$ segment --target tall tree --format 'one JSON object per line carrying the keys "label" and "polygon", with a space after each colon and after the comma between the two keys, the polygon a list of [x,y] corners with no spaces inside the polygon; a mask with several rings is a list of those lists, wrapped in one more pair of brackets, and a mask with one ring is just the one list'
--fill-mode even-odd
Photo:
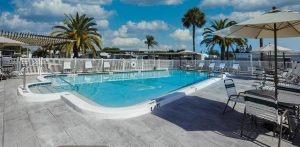
{"label": "tall tree", "polygon": [[190,28],[192,25],[192,29],[193,45],[193,50],[195,53],[195,31],[196,27],[200,28],[206,23],[205,16],[205,15],[199,8],[195,7],[196,8],[192,8],[187,11],[184,15],[182,19],[183,26],[187,28]]}
{"label": "tall tree", "polygon": [[[235,52],[233,47],[234,45],[239,46],[247,45],[247,41],[246,39],[238,38],[226,38],[215,35],[214,32],[231,26],[237,23],[235,21],[231,21],[227,19],[222,19],[220,20],[215,20],[213,21],[211,26],[207,28],[204,29],[203,35],[203,39],[200,44],[201,45],[205,44],[208,49],[214,49],[215,45],[218,45],[221,49],[221,60],[224,60],[225,58],[225,52],[226,48],[228,53],[230,48]],[[227,61],[229,58],[229,54],[227,54]]]}
{"label": "tall tree", "polygon": [[80,16],[77,12],[76,15],[74,16],[70,15],[72,14],[67,15],[66,16],[65,14],[66,18],[63,22],[64,25],[58,25],[53,27],[53,30],[52,35],[56,36],[70,39],[74,40],[74,42],[67,44],[63,45],[63,51],[67,52],[69,53],[73,51],[74,55],[73,58],[78,57],[78,53],[81,51],[83,55],[85,55],[88,48],[92,51],[94,57],[95,55],[96,57],[96,52],[97,48],[101,49],[101,39],[102,37],[98,32],[97,28],[94,27],[98,24],[96,24],[93,17],[89,17],[84,14]]}
{"label": "tall tree", "polygon": [[150,47],[158,46],[158,42],[155,40],[154,36],[150,35],[146,35],[146,40],[143,42],[147,45],[148,51],[149,54]]}

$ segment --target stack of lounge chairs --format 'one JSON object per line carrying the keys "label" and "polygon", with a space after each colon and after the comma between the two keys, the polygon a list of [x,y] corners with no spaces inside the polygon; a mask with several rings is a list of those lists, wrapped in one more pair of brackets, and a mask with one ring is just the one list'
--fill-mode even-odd
{"label": "stack of lounge chairs", "polygon": [[226,64],[222,62],[222,64],[221,62],[217,68],[215,68],[214,72],[224,72],[225,70],[225,68]]}
{"label": "stack of lounge chairs", "polygon": [[206,64],[206,67],[204,62],[200,62],[196,68],[194,69],[200,71],[218,72],[220,73],[225,72],[227,71],[232,73],[233,74],[239,74],[240,72],[240,67],[239,63],[235,63],[231,66],[233,67],[226,66],[226,63],[225,62],[221,62],[221,63],[217,65],[215,62],[210,62],[207,66]]}
{"label": "stack of lounge chairs", "polygon": [[236,74],[240,73],[240,67],[239,63],[234,63],[232,67],[232,68],[231,72]]}
{"label": "stack of lounge chairs", "polygon": [[[287,69],[288,70],[282,72],[282,73],[278,75],[278,84],[279,86],[290,87],[294,87],[299,88],[300,86],[300,63],[296,64],[294,64],[296,65],[291,67],[293,68]],[[263,74],[260,82],[257,83],[259,84],[253,85],[257,88],[262,89],[274,89],[274,75]]]}

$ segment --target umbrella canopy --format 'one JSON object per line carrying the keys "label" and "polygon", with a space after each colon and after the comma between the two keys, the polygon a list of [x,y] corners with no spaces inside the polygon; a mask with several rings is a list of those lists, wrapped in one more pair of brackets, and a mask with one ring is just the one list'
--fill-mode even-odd
{"label": "umbrella canopy", "polygon": [[278,92],[277,91],[278,80],[277,69],[278,65],[277,64],[277,37],[300,37],[300,15],[298,12],[286,11],[280,11],[274,7],[273,7],[271,12],[269,12],[249,20],[239,23],[228,28],[214,33],[222,37],[239,38],[274,38],[274,47],[275,73],[274,77],[275,87],[275,96],[277,97]]}
{"label": "umbrella canopy", "polygon": [[274,36],[274,30],[276,30],[277,37],[285,38],[286,37],[299,37],[300,35],[300,15],[298,12],[286,11],[273,10],[273,11],[266,13],[262,15],[246,21],[237,24],[225,29],[215,32],[214,34],[222,37],[233,38],[273,38]]}
{"label": "umbrella canopy", "polygon": [[27,45],[25,43],[18,41],[14,40],[4,37],[0,36],[0,47],[3,46],[1,47],[6,46],[18,46]]}
{"label": "umbrella canopy", "polygon": [[[253,50],[252,53],[265,53],[274,52],[275,46],[273,44],[269,44],[267,45],[262,47],[256,50]],[[280,46],[277,46],[277,52],[289,52],[293,50],[291,49],[285,48]]]}

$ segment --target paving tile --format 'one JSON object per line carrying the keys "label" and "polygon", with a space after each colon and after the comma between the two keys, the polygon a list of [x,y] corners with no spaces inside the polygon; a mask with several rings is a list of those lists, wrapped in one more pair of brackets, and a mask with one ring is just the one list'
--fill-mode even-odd
{"label": "paving tile", "polygon": [[[130,119],[112,120],[99,119],[82,115],[69,107],[61,100],[43,103],[29,103],[22,101],[22,99],[16,95],[16,87],[23,82],[9,79],[6,83],[0,82],[0,137],[4,133],[4,142],[0,144],[6,147],[15,147],[20,146],[36,147],[40,146],[47,147],[56,147],[60,145],[107,145],[111,147],[136,147],[144,146],[159,147],[177,147],[186,146],[190,147],[209,146],[251,147],[254,146],[277,146],[277,138],[260,134],[255,136],[255,141],[247,140],[239,137],[240,122],[244,105],[236,105],[237,110],[222,115],[222,111],[228,98],[222,81],[209,86],[201,90],[163,107],[153,112],[153,113]],[[236,79],[236,86],[240,92],[252,88],[247,80]],[[282,146],[300,146],[299,141],[292,144],[283,140]],[[28,82],[35,81],[35,76],[28,77]],[[1,93],[1,83],[5,90]],[[299,134],[296,139],[300,141]],[[262,141],[265,145],[257,143]]]}
{"label": "paving tile", "polygon": [[92,129],[85,125],[81,124],[74,127],[70,128],[67,129],[67,132],[78,145],[105,145],[104,141],[103,140],[97,133],[94,129]]}

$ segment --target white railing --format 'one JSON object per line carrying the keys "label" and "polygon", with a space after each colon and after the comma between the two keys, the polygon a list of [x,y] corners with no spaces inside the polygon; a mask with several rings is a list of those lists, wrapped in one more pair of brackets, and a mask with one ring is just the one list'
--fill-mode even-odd
{"label": "white railing", "polygon": [[[220,63],[226,63],[225,71],[230,71],[234,63],[239,63],[240,67],[240,71],[252,73],[251,72],[256,69],[270,69],[274,68],[274,62],[264,61],[236,61],[232,60],[228,61],[214,60],[157,60],[135,59],[82,59],[60,58],[19,58],[15,63],[16,70],[23,71],[21,67],[27,67],[26,72],[27,75],[34,75],[49,74],[49,70],[54,73],[71,73],[94,72],[98,72],[109,71],[114,72],[137,71],[141,71],[158,69],[176,69],[189,65],[192,67],[197,68],[200,62],[204,62],[205,66],[203,67],[208,67],[211,62],[214,62],[216,68],[219,67]],[[71,69],[68,70],[63,68],[64,62],[70,62]],[[85,62],[92,62],[92,69],[85,69]],[[104,64],[105,62],[109,63],[110,67],[108,68],[104,68]],[[279,62],[277,67],[283,68],[283,63]],[[286,63],[286,68],[291,67],[291,62]]]}

